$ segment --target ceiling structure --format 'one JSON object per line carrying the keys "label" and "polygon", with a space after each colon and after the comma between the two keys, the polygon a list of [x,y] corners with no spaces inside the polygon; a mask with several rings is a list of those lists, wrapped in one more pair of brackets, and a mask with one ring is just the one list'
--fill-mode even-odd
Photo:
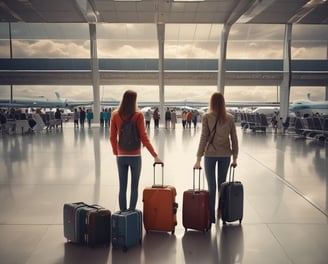
{"label": "ceiling structure", "polygon": [[56,0],[0,0],[0,22],[56,23],[149,23],[164,24],[168,23],[219,24],[247,23],[256,24],[284,24],[289,23],[312,24],[328,24],[328,2],[325,0],[205,0],[203,1],[159,0]]}
{"label": "ceiling structure", "polygon": [[[94,24],[99,23],[182,24],[221,24],[231,25],[235,23],[246,24],[305,24],[328,25],[328,0],[322,0],[198,0],[0,0],[0,22],[53,23],[85,23]],[[0,71],[0,79],[3,84],[18,84],[22,81],[26,83],[29,79],[32,85],[39,81],[46,84],[62,80],[67,84],[76,81],[76,74],[81,74],[77,71],[59,72],[47,72],[43,79],[40,71],[32,72],[16,71],[12,72]],[[268,72],[254,75],[254,72],[236,73],[227,73],[227,85],[239,85],[252,84],[275,85],[282,81],[282,73]],[[100,76],[102,84],[109,83],[124,83],[131,82],[144,84],[147,79],[149,83],[158,82],[158,73],[132,72],[125,71],[110,73],[102,72]],[[186,84],[193,80],[204,80],[203,84],[215,84],[217,80],[217,73],[202,72],[167,73],[164,77],[166,85],[173,80],[181,84]],[[305,78],[310,78],[312,84],[317,85],[327,84],[326,72],[317,77],[312,73],[301,73],[299,78],[293,77],[294,84],[303,83]],[[39,74],[39,78],[32,74]],[[110,77],[109,74],[117,74]],[[239,76],[243,76],[240,80]]]}

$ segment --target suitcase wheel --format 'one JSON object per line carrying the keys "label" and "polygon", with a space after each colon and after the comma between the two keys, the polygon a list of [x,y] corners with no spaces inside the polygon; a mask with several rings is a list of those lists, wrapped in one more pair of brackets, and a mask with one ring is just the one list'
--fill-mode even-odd
{"label": "suitcase wheel", "polygon": [[175,227],[174,227],[171,233],[173,236],[175,232]]}

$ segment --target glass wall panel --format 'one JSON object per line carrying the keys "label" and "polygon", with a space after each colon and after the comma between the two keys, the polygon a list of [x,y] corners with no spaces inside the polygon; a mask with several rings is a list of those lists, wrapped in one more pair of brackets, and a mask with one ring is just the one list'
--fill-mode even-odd
{"label": "glass wall panel", "polygon": [[279,102],[279,87],[275,86],[226,86],[225,89],[225,96],[226,102]]}
{"label": "glass wall panel", "polygon": [[10,58],[10,45],[9,38],[10,40],[9,33],[9,24],[7,23],[0,23],[0,58]]}
{"label": "glass wall panel", "polygon": [[158,53],[157,30],[155,24],[98,24],[97,27],[97,34],[98,42],[97,40],[98,54],[98,58],[158,58]]}
{"label": "glass wall panel", "polygon": [[234,24],[231,29],[228,40],[227,53],[227,59],[283,59],[283,50],[284,32],[285,28],[284,25],[269,25],[247,24]]}
{"label": "glass wall panel", "polygon": [[292,34],[292,59],[318,59],[327,60],[328,51],[327,53],[328,45],[328,29],[327,25],[307,25],[297,24],[293,25]]}
{"label": "glass wall panel", "polygon": [[165,58],[196,58],[219,59],[219,47],[222,25],[206,24],[167,24],[165,27],[165,39],[164,54]]}
{"label": "glass wall panel", "polygon": [[326,87],[315,86],[311,87],[312,86],[307,86],[303,87],[303,86],[300,87],[296,86],[292,86],[291,88],[290,101],[292,102],[296,100],[305,100],[309,99],[307,97],[308,93],[310,95],[310,99],[314,101],[320,101],[324,100],[325,96],[325,91]]}
{"label": "glass wall panel", "polygon": [[0,98],[3,99],[10,99],[10,86],[8,85],[9,86],[5,85],[0,85]]}
{"label": "glass wall panel", "polygon": [[64,99],[73,100],[84,100],[88,101],[93,100],[93,91],[91,86],[74,86],[44,85],[15,85],[13,91],[13,98],[18,99],[44,100],[46,101],[57,100],[55,92],[59,93],[61,100],[66,100]]}
{"label": "glass wall panel", "polygon": [[13,57],[16,58],[90,58],[90,44],[89,29],[87,24],[50,24],[28,23],[12,23],[12,31]]}

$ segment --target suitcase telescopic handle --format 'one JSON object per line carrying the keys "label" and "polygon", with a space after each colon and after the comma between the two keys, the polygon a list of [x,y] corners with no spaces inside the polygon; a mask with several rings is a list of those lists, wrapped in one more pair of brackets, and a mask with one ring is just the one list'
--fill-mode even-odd
{"label": "suitcase telescopic handle", "polygon": [[[229,182],[233,182],[234,181],[235,167],[231,165],[229,171]],[[232,174],[232,179],[231,177]]]}
{"label": "suitcase telescopic handle", "polygon": [[200,187],[200,181],[201,169],[203,168],[199,168],[197,169],[193,168],[193,190],[196,191],[195,186],[195,170],[198,170],[199,171],[198,176],[198,188],[199,192],[201,190]]}
{"label": "suitcase telescopic handle", "polygon": [[153,186],[157,185],[155,183],[155,169],[156,165],[161,165],[162,171],[162,185],[160,186],[164,186],[164,163],[162,162],[154,162],[153,165]]}

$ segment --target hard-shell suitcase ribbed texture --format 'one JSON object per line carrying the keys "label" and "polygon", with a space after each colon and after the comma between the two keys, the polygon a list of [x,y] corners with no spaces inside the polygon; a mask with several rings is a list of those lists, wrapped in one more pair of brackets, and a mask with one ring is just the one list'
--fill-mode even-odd
{"label": "hard-shell suitcase ribbed texture", "polygon": [[119,211],[112,214],[112,226],[111,230],[112,234],[112,246],[115,248],[121,247],[125,251],[130,247],[135,246],[133,245],[141,244],[142,240],[142,212],[139,210],[129,210],[127,211]]}
{"label": "hard-shell suitcase ribbed texture", "polygon": [[93,210],[89,211],[87,219],[87,244],[92,246],[99,245],[109,245],[111,240],[111,211],[101,206],[97,205],[92,205]]}
{"label": "hard-shell suitcase ribbed texture", "polygon": [[[154,186],[145,188],[143,192],[143,211],[144,227],[147,233],[149,230],[155,231],[159,231],[170,232],[174,234],[177,223],[176,215],[178,206],[176,202],[176,191],[175,187],[171,186],[165,186],[163,183],[163,169],[164,163],[154,163]],[[160,164],[162,167],[162,185],[155,185],[155,168],[156,164]]]}
{"label": "hard-shell suitcase ribbed texture", "polygon": [[209,230],[210,224],[210,196],[208,191],[200,189],[200,169],[199,171],[199,175],[198,179],[199,185],[198,189],[195,188],[195,168],[193,171],[193,189],[187,190],[183,193],[183,225],[187,231],[188,227],[190,229],[199,230],[205,232]]}
{"label": "hard-shell suitcase ribbed texture", "polygon": [[[239,181],[234,181],[234,173],[235,169],[232,167],[230,167],[229,176],[229,181],[222,184],[220,189],[220,193],[219,206],[221,213],[221,218],[224,225],[227,222],[231,222],[239,220],[239,223],[241,223],[243,216],[243,202],[244,192],[242,183]],[[231,172],[233,169],[233,174],[231,179]]]}
{"label": "hard-shell suitcase ribbed texture", "polygon": [[63,218],[64,232],[64,236],[68,241],[75,242],[77,243],[76,238],[75,231],[76,233],[75,220],[76,210],[80,207],[86,206],[86,204],[82,202],[78,202],[74,203],[65,203],[63,207]]}
{"label": "hard-shell suitcase ribbed texture", "polygon": [[75,203],[68,203],[64,204],[63,214],[64,216],[64,235],[68,241],[81,244],[87,244],[93,246],[100,244],[109,245],[111,238],[111,214],[110,210],[106,209],[101,206],[97,205],[89,205],[82,202]]}

